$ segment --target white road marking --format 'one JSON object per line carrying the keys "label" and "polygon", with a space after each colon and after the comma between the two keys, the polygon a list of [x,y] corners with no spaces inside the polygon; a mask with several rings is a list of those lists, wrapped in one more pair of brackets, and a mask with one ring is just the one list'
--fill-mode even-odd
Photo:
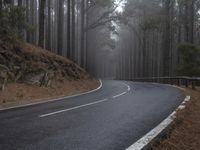
{"label": "white road marking", "polygon": [[124,83],[127,87],[128,89],[128,93],[131,89],[131,88],[128,84]]}
{"label": "white road marking", "polygon": [[103,99],[105,100],[101,100],[94,102],[90,103],[78,106],[67,109],[62,110],[53,112],[51,113],[44,114],[39,116],[41,118],[54,115],[61,113],[70,111],[81,108],[88,106],[89,106],[101,103],[109,100],[107,99]]}
{"label": "white road marking", "polygon": [[118,94],[119,95],[112,96],[112,98],[116,98],[121,96],[124,95],[131,90],[130,86],[128,84],[124,83],[127,87],[128,89],[127,88],[128,91]]}
{"label": "white road marking", "polygon": [[[71,111],[77,109],[93,105],[101,103],[109,100],[108,97],[107,99],[101,100],[86,104],[70,108],[58,111],[57,111],[50,113],[45,114],[38,116],[41,118],[50,116],[58,114],[65,112]],[[112,98],[116,98],[126,94],[127,92],[127,91],[125,92],[124,92],[114,96],[112,96]],[[126,84],[125,84],[128,88],[128,92],[129,90],[130,92],[130,86]]]}
{"label": "white road marking", "polygon": [[[87,94],[98,91],[98,90],[102,88],[102,84],[103,85],[101,80],[99,80],[100,84],[99,87],[93,90],[83,93],[73,95],[59,98],[48,100],[41,102],[36,102],[34,103],[21,105],[12,107],[4,108],[0,109],[0,111],[8,110],[17,108],[21,108],[35,105],[48,103],[51,102],[61,100],[70,98],[79,96]],[[41,101],[43,99],[37,99],[39,100],[35,100],[37,101]],[[49,98],[48,98],[46,99],[51,99]]]}
{"label": "white road marking", "polygon": [[113,96],[112,97],[112,98],[116,98],[126,94],[128,92],[123,92],[123,93]]}
{"label": "white road marking", "polygon": [[126,84],[126,85],[128,88],[128,92],[129,92],[131,88],[130,87],[130,86]]}
{"label": "white road marking", "polygon": [[187,96],[182,104],[170,115],[162,122],[156,127],[153,129],[140,139],[128,148],[125,150],[142,150],[144,148],[154,139],[166,128],[173,122],[176,117],[177,111],[182,109],[186,107],[185,106],[186,102],[190,101],[190,96]]}

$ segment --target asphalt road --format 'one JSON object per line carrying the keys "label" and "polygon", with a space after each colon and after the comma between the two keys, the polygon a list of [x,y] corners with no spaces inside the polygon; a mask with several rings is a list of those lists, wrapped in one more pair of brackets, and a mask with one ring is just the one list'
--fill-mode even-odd
{"label": "asphalt road", "polygon": [[184,97],[182,92],[178,89],[164,85],[139,83],[120,81],[113,81],[105,80],[101,89],[93,93],[43,104],[8,110],[0,111],[0,150],[123,150],[127,148],[135,142],[160,123],[180,105]]}

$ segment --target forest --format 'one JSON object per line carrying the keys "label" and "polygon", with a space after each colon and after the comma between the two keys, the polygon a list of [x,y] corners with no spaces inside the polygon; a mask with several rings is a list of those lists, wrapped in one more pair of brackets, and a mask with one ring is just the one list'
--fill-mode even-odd
{"label": "forest", "polygon": [[200,150],[200,42],[200,0],[0,0],[0,150],[137,150],[148,149],[157,150]]}
{"label": "forest", "polygon": [[[200,0],[108,0],[0,0],[0,10],[1,14],[0,25],[0,40],[11,39],[18,39],[46,49],[52,52],[70,59],[79,65],[91,74],[96,77],[116,79],[131,79],[143,77],[156,77],[184,75],[193,76],[199,76],[200,68],[199,60],[200,30]],[[193,56],[188,59],[187,56]]]}

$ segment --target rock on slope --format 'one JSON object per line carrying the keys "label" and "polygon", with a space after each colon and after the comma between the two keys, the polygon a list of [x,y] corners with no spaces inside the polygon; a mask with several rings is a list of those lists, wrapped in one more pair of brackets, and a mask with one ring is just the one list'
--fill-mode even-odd
{"label": "rock on slope", "polygon": [[8,82],[14,82],[27,83],[40,86],[47,86],[51,84],[51,81],[57,81],[57,80],[61,82],[65,80],[89,79],[90,77],[88,73],[71,61],[63,57],[54,54],[48,51],[32,45],[25,43],[20,42],[16,42],[16,44],[11,46],[11,45],[0,42],[0,86],[2,90]]}

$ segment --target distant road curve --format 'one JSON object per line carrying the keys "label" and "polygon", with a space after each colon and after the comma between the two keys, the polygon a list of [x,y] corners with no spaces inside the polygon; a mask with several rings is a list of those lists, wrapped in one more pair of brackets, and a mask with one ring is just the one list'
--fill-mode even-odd
{"label": "distant road curve", "polygon": [[102,86],[99,90],[83,95],[36,105],[0,111],[0,149],[5,150],[124,150],[146,134],[160,123],[182,103],[184,96],[180,89],[165,85],[145,83],[137,83],[125,81],[104,80]]}

